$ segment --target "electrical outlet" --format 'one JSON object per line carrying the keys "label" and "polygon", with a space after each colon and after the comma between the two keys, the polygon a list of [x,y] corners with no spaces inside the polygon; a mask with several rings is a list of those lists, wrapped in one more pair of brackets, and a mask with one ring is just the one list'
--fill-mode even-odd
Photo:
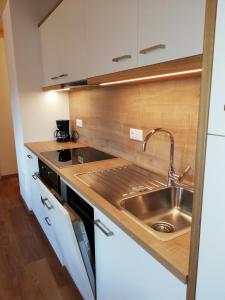
{"label": "electrical outlet", "polygon": [[81,128],[83,127],[83,121],[80,119],[76,119],[76,127]]}
{"label": "electrical outlet", "polygon": [[143,130],[139,129],[130,128],[130,139],[139,141],[143,141]]}

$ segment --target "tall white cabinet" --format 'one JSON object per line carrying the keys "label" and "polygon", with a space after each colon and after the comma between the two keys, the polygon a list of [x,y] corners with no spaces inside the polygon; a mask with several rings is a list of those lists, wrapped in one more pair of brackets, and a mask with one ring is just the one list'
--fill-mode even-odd
{"label": "tall white cabinet", "polygon": [[196,300],[210,300],[214,299],[219,300],[224,300],[225,295],[224,288],[225,250],[225,220],[224,216],[225,208],[225,180],[224,176],[225,172],[225,161],[224,157],[225,151],[225,137],[210,135],[208,138],[206,164],[204,188],[203,201],[203,206],[201,226],[200,251],[199,256],[198,276],[197,285],[197,293]]}
{"label": "tall white cabinet", "polygon": [[202,214],[200,242],[196,297],[197,300],[213,300],[211,299],[221,300],[225,299],[224,277],[225,263],[225,219],[224,215],[225,209],[225,130],[225,110],[224,112],[225,87],[224,83],[225,79],[225,62],[224,58],[225,44],[225,0],[218,0],[217,13],[216,29],[212,80],[209,121],[208,136],[206,158]]}

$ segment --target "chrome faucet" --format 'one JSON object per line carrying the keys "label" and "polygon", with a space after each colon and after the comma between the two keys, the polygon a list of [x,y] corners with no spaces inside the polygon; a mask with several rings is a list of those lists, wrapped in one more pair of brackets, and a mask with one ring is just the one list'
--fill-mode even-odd
{"label": "chrome faucet", "polygon": [[177,183],[181,182],[184,177],[189,171],[191,168],[189,165],[184,171],[182,175],[180,175],[176,174],[173,166],[174,162],[174,138],[171,132],[162,128],[155,128],[148,133],[145,138],[142,145],[142,151],[145,152],[146,150],[147,144],[149,139],[155,134],[160,132],[164,132],[165,133],[169,136],[170,140],[170,158],[168,172],[168,185],[174,185]]}

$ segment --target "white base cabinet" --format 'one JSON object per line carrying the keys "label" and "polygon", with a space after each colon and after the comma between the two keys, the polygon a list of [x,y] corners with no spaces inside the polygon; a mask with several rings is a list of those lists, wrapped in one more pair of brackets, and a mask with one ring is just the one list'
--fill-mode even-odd
{"label": "white base cabinet", "polygon": [[181,282],[168,271],[149,254],[117,226],[102,213],[95,208],[95,219],[103,230],[96,226],[95,231],[96,263],[96,287],[98,300],[153,300],[186,300],[186,285]]}
{"label": "white base cabinet", "polygon": [[69,214],[66,210],[42,182],[39,178],[33,179],[36,183],[36,188],[34,191],[34,212],[42,228],[62,265],[66,267],[81,294],[85,300],[94,300],[93,294],[83,261],[77,240],[75,236]]}
{"label": "white base cabinet", "polygon": [[74,232],[69,214],[67,211],[59,202],[47,188],[41,182],[41,184],[45,190],[45,194],[48,200],[49,208],[49,217],[57,240],[62,254],[62,258],[63,262],[75,283],[79,290],[85,300],[94,300],[94,298],[90,283],[87,274],[76,237]]}
{"label": "white base cabinet", "polygon": [[44,185],[40,180],[39,178],[34,179],[34,181],[36,185],[35,187],[33,201],[33,211],[37,219],[45,234],[48,239],[58,258],[61,264],[64,265],[62,253],[58,239],[52,223],[52,217],[50,213],[50,209],[49,208],[53,207],[50,202],[48,192],[47,194],[47,189]]}
{"label": "white base cabinet", "polygon": [[[181,282],[167,270],[139,245],[100,211],[94,207],[95,229],[95,246],[96,268],[96,299],[99,300],[158,300],[175,300],[173,299],[185,300],[186,296],[186,285]],[[31,179],[30,184],[32,207],[34,213],[62,265],[66,267],[85,300],[95,300],[91,287],[79,247],[73,228],[69,213],[60,203],[40,179],[31,173],[38,170],[38,161],[37,157],[28,151],[26,155],[33,155],[28,157],[30,165],[29,170]]]}
{"label": "white base cabinet", "polygon": [[33,199],[34,195],[33,191],[35,187],[35,185],[34,181],[32,177],[37,171],[38,173],[38,160],[36,156],[30,151],[26,148],[24,148],[25,154],[25,158],[27,163],[26,166],[25,173],[25,177],[26,178],[22,179],[26,181],[26,196],[24,200],[29,210],[33,210]]}

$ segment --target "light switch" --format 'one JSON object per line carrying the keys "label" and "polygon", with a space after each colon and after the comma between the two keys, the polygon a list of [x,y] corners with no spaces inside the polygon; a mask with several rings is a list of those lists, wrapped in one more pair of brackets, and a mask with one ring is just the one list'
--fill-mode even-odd
{"label": "light switch", "polygon": [[130,128],[130,139],[139,141],[143,141],[143,130],[139,129]]}
{"label": "light switch", "polygon": [[76,119],[76,127],[81,128],[83,127],[83,121],[80,119]]}

